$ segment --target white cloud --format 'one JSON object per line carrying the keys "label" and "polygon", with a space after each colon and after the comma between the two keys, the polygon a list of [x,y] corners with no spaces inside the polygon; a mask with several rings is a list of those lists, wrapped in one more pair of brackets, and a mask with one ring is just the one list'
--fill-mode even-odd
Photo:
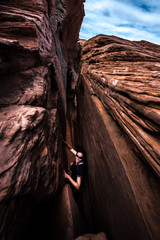
{"label": "white cloud", "polygon": [[102,32],[108,32],[108,35],[115,35],[120,37],[129,39],[130,40],[148,40],[148,39],[152,42],[156,42],[158,43],[160,39],[153,34],[147,31],[143,30],[140,31],[139,29],[128,27],[117,27],[113,25],[105,23],[98,23],[95,25],[97,29],[100,29],[101,27]]}
{"label": "white cloud", "polygon": [[81,28],[80,37],[87,39],[95,35],[100,34],[113,35],[118,36],[132,40],[146,40],[160,44],[160,32],[159,28],[160,16],[158,13],[157,9],[160,9],[159,5],[158,5],[157,1],[153,0],[153,2],[146,0],[121,0],[121,3],[117,0],[86,0],[85,6],[86,16],[83,23]]}

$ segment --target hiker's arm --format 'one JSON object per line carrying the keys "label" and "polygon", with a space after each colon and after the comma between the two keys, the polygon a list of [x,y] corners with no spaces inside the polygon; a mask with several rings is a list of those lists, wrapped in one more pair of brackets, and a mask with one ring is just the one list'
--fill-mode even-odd
{"label": "hiker's arm", "polygon": [[64,142],[66,146],[71,152],[72,153],[75,155],[77,154],[77,151],[72,148],[68,143],[63,140],[63,142]]}
{"label": "hiker's arm", "polygon": [[76,181],[73,180],[69,174],[67,174],[64,170],[64,177],[68,179],[73,186],[74,186],[78,191],[81,185],[81,177],[77,177]]}
{"label": "hiker's arm", "polygon": [[77,153],[77,151],[72,148],[70,150],[75,156]]}

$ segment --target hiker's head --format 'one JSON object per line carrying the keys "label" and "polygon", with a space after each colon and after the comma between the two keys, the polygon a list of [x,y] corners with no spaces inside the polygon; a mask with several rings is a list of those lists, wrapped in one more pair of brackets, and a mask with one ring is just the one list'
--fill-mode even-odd
{"label": "hiker's head", "polygon": [[76,161],[77,162],[79,162],[83,161],[84,156],[83,153],[84,152],[78,151],[75,157]]}
{"label": "hiker's head", "polygon": [[86,153],[82,147],[80,146],[76,146],[77,155],[76,159],[77,157],[77,161],[79,158],[79,162],[82,161],[86,161]]}

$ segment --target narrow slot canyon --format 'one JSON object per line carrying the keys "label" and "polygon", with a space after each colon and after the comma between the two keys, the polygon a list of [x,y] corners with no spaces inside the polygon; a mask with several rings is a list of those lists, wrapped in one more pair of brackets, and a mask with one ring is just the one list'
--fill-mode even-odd
{"label": "narrow slot canyon", "polygon": [[[160,46],[146,41],[131,41],[113,36],[99,35],[87,40],[79,39],[79,33],[84,15],[84,0],[38,0],[22,1],[1,0],[0,7],[0,99],[0,240],[90,240],[158,240],[160,235],[160,212],[159,208],[160,200],[159,181],[160,171],[160,106]],[[83,188],[77,191],[80,195],[80,206],[76,201],[74,197],[71,184],[64,177],[64,170],[71,175],[70,163],[74,161],[74,156],[66,146],[65,141],[77,151],[80,146],[86,153],[86,170],[83,180]]]}

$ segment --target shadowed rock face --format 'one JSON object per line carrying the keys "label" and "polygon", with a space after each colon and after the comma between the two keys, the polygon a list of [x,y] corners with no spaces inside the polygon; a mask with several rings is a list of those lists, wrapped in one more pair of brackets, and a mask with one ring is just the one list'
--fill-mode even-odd
{"label": "shadowed rock face", "polygon": [[[0,190],[1,210],[1,219],[0,219],[2,239],[14,239],[18,240],[19,224],[27,220],[30,214],[25,211],[23,216],[18,213],[23,211],[28,199],[28,206],[32,206],[31,199],[39,200],[44,199],[50,195],[54,195],[62,184],[62,169],[65,167],[63,150],[61,143],[61,135],[65,135],[67,78],[69,74],[77,79],[78,66],[74,60],[78,53],[80,48],[77,42],[80,26],[84,15],[83,4],[83,0],[76,1],[72,0],[41,0],[21,1],[2,0],[0,3],[0,73],[1,77],[0,84],[0,178],[1,186]],[[21,201],[25,203],[19,206],[19,199],[21,195]],[[21,231],[23,232],[24,226],[21,226]],[[12,221],[12,227],[8,227]]]}
{"label": "shadowed rock face", "polygon": [[[83,226],[78,206],[77,205],[73,196],[71,186],[67,183],[62,190],[63,191],[60,191],[55,200],[56,201],[52,203],[50,210],[52,213],[51,223],[52,227],[52,234],[50,239],[52,239],[63,240],[61,239],[70,240],[75,238],[78,236],[83,233]],[[55,219],[55,213],[57,217]]]}
{"label": "shadowed rock face", "polygon": [[97,232],[104,231],[110,239],[158,239],[160,235],[159,229],[160,213],[159,209],[160,199],[159,189],[160,163],[160,109],[159,105],[160,101],[160,46],[145,41],[133,42],[112,36],[99,35],[85,42],[83,46],[82,57],[82,64],[81,77],[78,90],[78,118],[79,132],[82,136],[80,141],[87,152],[88,158],[88,167],[89,185],[93,217]]}

